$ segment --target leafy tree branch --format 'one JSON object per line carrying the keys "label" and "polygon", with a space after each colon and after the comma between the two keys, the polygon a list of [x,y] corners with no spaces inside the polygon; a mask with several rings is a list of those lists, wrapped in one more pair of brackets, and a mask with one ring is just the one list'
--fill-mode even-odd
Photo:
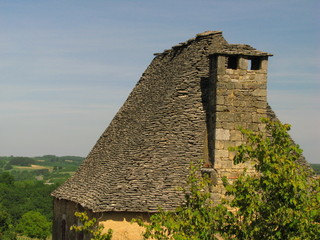
{"label": "leafy tree branch", "polygon": [[74,225],[70,227],[70,230],[73,230],[77,232],[81,232],[85,234],[89,234],[91,236],[90,240],[111,240],[112,236],[112,230],[110,229],[109,228],[108,232],[103,234],[102,232],[104,228],[102,224],[98,224],[97,219],[95,218],[91,218],[91,220],[86,212],[76,212],[75,215],[80,222],[82,224],[78,225]]}

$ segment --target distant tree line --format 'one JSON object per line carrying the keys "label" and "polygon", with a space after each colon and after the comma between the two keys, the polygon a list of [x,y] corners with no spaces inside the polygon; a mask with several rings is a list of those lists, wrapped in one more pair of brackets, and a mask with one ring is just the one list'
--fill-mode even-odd
{"label": "distant tree line", "polygon": [[31,166],[31,165],[36,163],[36,162],[33,158],[25,157],[12,157],[9,162],[10,165],[27,166]]}
{"label": "distant tree line", "polygon": [[39,160],[44,160],[52,162],[61,162],[70,161],[79,162],[79,163],[83,161],[83,157],[75,156],[61,156],[61,157],[53,155],[43,155],[45,156],[35,157],[34,158],[34,159]]}

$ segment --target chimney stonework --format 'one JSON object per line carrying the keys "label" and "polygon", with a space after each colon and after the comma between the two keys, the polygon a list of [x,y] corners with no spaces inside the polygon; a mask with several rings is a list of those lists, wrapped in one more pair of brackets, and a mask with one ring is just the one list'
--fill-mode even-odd
{"label": "chimney stonework", "polygon": [[[224,176],[230,179],[236,179],[244,167],[250,171],[254,171],[249,163],[238,165],[233,165],[233,157],[234,153],[228,151],[228,148],[242,144],[244,140],[239,129],[241,127],[257,131],[264,131],[264,127],[260,120],[267,117],[267,98],[266,94],[267,84],[267,56],[257,57],[261,64],[256,70],[248,69],[248,63],[253,56],[239,55],[230,55],[216,54],[211,57],[210,78],[212,89],[209,95],[212,99],[208,101],[212,103],[209,109],[210,118],[207,120],[208,136],[213,139],[208,139],[208,145],[210,161],[217,174],[217,181],[218,185],[214,188],[214,197],[217,202],[224,193],[221,178]],[[236,64],[231,67],[227,64],[231,57]]]}

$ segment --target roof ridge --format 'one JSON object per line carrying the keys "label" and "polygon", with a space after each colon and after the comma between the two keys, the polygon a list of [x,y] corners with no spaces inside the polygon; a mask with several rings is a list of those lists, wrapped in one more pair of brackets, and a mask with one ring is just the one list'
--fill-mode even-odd
{"label": "roof ridge", "polygon": [[197,40],[204,38],[207,38],[208,36],[215,35],[220,35],[222,36],[223,31],[215,31],[210,30],[200,33],[196,34],[196,36],[187,40],[188,41],[181,42],[177,44],[172,46],[171,49],[165,49],[163,52],[157,53],[152,54],[155,56],[159,56],[163,54],[166,54],[172,51],[172,50],[176,50],[180,48],[184,47],[192,43]]}

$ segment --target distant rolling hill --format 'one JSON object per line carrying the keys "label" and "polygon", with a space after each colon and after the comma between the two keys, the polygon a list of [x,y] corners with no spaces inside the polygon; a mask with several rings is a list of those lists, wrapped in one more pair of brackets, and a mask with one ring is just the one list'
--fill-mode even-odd
{"label": "distant rolling hill", "polygon": [[60,157],[53,155],[43,155],[45,156],[32,157],[10,156],[4,156],[0,157],[0,173],[3,171],[8,171],[14,176],[16,180],[42,180],[46,183],[44,184],[62,183],[72,175],[77,169],[84,159],[83,157],[73,156],[64,156]]}

